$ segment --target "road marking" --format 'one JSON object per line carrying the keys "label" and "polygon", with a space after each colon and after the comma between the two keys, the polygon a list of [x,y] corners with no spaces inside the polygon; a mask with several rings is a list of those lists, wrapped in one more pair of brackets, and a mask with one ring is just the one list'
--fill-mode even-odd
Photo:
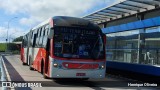
{"label": "road marking", "polygon": [[2,64],[4,67],[5,73],[6,71],[7,81],[11,81],[11,79],[8,71],[4,62],[3,57],[2,58]]}

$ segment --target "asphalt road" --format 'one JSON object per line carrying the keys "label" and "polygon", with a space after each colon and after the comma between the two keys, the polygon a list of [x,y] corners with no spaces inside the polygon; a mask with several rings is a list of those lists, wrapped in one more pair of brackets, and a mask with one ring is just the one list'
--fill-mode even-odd
{"label": "asphalt road", "polygon": [[[43,87],[24,87],[26,88],[18,87],[14,88],[17,90],[54,90],[52,89],[57,90],[107,90],[122,90],[127,89],[131,90],[131,89],[135,90],[145,88],[143,87],[136,87],[138,86],[132,87],[128,87],[128,84],[131,83],[137,83],[137,81],[135,82],[132,81],[134,80],[124,79],[126,78],[121,78],[109,75],[108,76],[107,74],[105,79],[89,79],[88,81],[84,81],[76,79],[60,79],[56,80],[52,79],[44,79],[41,73],[37,72],[38,71],[33,71],[29,70],[29,67],[27,66],[22,65],[22,63],[19,55],[7,55],[3,57],[6,67],[8,71],[8,73],[10,77],[11,81],[15,81],[15,83],[29,83],[27,82],[34,83],[38,83],[38,85],[36,86],[41,86]],[[144,89],[154,89],[152,88],[148,88],[148,87]]]}

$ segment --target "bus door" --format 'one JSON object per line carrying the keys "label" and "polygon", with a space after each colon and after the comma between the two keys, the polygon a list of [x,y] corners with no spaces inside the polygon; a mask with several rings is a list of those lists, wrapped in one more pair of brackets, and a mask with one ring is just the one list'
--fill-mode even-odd
{"label": "bus door", "polygon": [[29,56],[28,58],[29,54],[29,44],[27,40],[27,53],[26,58],[27,62],[26,60],[27,65],[29,65]]}
{"label": "bus door", "polygon": [[35,47],[37,34],[34,34],[33,37],[33,44],[31,50],[30,61],[30,65],[34,64],[33,63],[33,59],[34,60],[36,55],[35,55],[34,51],[35,53]]}

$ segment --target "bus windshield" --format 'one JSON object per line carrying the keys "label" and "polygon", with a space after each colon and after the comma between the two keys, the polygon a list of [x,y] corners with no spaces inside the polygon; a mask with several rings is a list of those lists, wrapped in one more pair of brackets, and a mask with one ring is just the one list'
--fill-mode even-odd
{"label": "bus windshield", "polygon": [[103,40],[102,41],[103,37],[100,34],[98,30],[91,30],[83,28],[78,28],[72,27],[74,28],[64,27],[57,27],[55,28],[54,29],[54,55],[58,57],[69,58],[75,58],[92,59],[103,59],[105,58],[105,54]]}

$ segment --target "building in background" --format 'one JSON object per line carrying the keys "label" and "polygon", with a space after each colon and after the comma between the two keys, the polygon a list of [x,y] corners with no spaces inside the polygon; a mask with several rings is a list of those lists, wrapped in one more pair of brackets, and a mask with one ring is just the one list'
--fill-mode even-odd
{"label": "building in background", "polygon": [[115,4],[100,10],[88,15],[83,17],[84,18],[96,23],[100,26],[107,37],[107,46],[106,50],[107,64],[107,68],[111,68],[135,72],[152,75],[156,76],[160,76],[160,0],[125,0],[125,1]]}

